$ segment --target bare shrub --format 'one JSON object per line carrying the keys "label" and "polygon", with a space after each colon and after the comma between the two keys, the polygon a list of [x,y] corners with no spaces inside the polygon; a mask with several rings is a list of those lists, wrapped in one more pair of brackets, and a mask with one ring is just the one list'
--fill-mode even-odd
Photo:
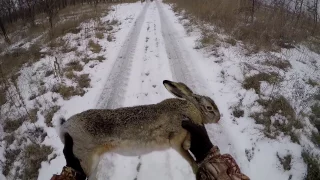
{"label": "bare shrub", "polygon": [[94,42],[93,40],[90,40],[88,46],[89,44],[90,50],[94,53],[99,53],[102,49],[102,48],[99,44]]}
{"label": "bare shrub", "polygon": [[104,34],[101,32],[96,32],[95,34],[96,38],[101,39],[105,38],[104,37]]}
{"label": "bare shrub", "polygon": [[98,56],[97,59],[100,63],[101,62],[106,59],[105,58],[104,56]]}
{"label": "bare shrub", "polygon": [[278,74],[274,73],[266,74],[268,73],[261,73],[248,77],[246,77],[242,85],[243,87],[244,88],[248,90],[249,89],[254,89],[256,93],[260,94],[260,85],[262,81],[265,81],[271,84],[278,82],[279,80],[280,79]]}
{"label": "bare shrub", "polygon": [[34,100],[37,96],[38,95],[34,93],[30,95],[28,99],[30,100]]}
{"label": "bare shrub", "polygon": [[270,66],[273,66],[286,71],[287,69],[292,67],[290,62],[287,60],[283,60],[279,58],[277,58],[273,60],[266,60],[263,64]]}
{"label": "bare shrub", "polygon": [[233,46],[235,46],[237,42],[236,41],[234,38],[228,38],[227,37],[226,42],[232,45]]}
{"label": "bare shrub", "polygon": [[[254,118],[257,124],[260,124],[265,126],[264,132],[266,136],[270,138],[274,138],[281,132],[282,132],[286,135],[290,136],[292,141],[295,142],[299,143],[298,139],[294,133],[292,132],[292,128],[300,129],[303,127],[299,119],[297,119],[296,114],[293,108],[287,99],[282,96],[280,96],[267,100],[259,99],[258,102],[263,108],[264,110],[261,112],[257,112],[252,114],[251,117]],[[284,117],[285,117],[286,121],[285,120],[271,119],[276,115],[280,115]]]}
{"label": "bare shrub", "polygon": [[10,134],[5,136],[3,139],[3,140],[7,142],[7,146],[12,144],[14,142],[15,138],[15,134],[14,133],[10,133]]}
{"label": "bare shrub", "polygon": [[80,76],[76,78],[78,83],[78,86],[81,88],[86,88],[90,87],[90,81],[91,81],[89,77],[89,74],[84,74],[80,75]]}
{"label": "bare shrub", "polygon": [[320,134],[317,132],[312,132],[311,140],[316,146],[320,147]]}
{"label": "bare shrub", "polygon": [[284,170],[287,171],[291,170],[291,166],[292,156],[293,155],[289,154],[283,157],[280,157],[278,153],[277,152],[277,157],[283,167]]}
{"label": "bare shrub", "polygon": [[25,149],[23,154],[22,163],[24,164],[24,168],[22,172],[21,176],[23,180],[37,179],[39,173],[38,172],[41,166],[41,162],[46,161],[48,160],[48,156],[53,152],[53,148],[49,146],[36,144],[29,144]]}
{"label": "bare shrub", "polygon": [[60,106],[52,106],[54,107],[51,107],[47,110],[46,110],[44,118],[45,116],[45,122],[48,127],[53,127],[52,120],[52,119],[54,115],[60,108]]}
{"label": "bare shrub", "polygon": [[34,142],[42,143],[47,135],[47,134],[42,127],[36,127],[32,129],[28,129],[26,132],[27,136],[28,134],[29,139],[31,139],[33,143]]}
{"label": "bare shrub", "polygon": [[65,76],[69,79],[74,79],[76,76],[73,71],[67,71],[66,73],[65,71]]}
{"label": "bare shrub", "polygon": [[233,109],[232,115],[238,118],[239,118],[244,116],[244,110],[241,110],[241,109],[237,107]]}
{"label": "bare shrub", "polygon": [[318,83],[310,78],[309,78],[307,82],[307,84],[311,85],[311,86],[315,87],[319,84]]}
{"label": "bare shrub", "polygon": [[85,92],[84,90],[80,88],[76,88],[72,86],[68,86],[61,84],[58,88],[58,93],[64,98],[62,99],[68,100],[73,96],[80,95],[78,96],[82,96],[86,93]]}
{"label": "bare shrub", "polygon": [[19,155],[21,151],[20,149],[10,150],[12,149],[6,149],[5,153],[4,154],[4,158],[5,156],[6,160],[3,167],[2,171],[3,175],[8,176],[13,165]]}
{"label": "bare shrub", "polygon": [[314,117],[320,118],[320,103],[317,103],[312,106],[311,107],[312,113],[316,116]]}
{"label": "bare shrub", "polygon": [[63,70],[68,71],[73,71],[71,70],[76,71],[81,71],[83,70],[83,66],[81,65],[79,61],[74,60],[66,64],[67,67]]}
{"label": "bare shrub", "polygon": [[2,68],[2,72],[5,77],[16,73],[25,63],[31,63],[40,60],[41,55],[39,46],[37,45],[31,45],[29,49],[19,48],[12,49],[12,50],[2,55],[0,55],[1,64]]}
{"label": "bare shrub", "polygon": [[47,70],[45,73],[45,77],[47,77],[53,74],[55,72],[52,70]]}
{"label": "bare shrub", "polygon": [[205,33],[207,32],[203,33],[201,37],[200,42],[202,45],[202,46],[213,45],[217,43],[218,38],[215,34],[209,33]]}
{"label": "bare shrub", "polygon": [[110,34],[108,34],[107,39],[108,42],[111,42],[113,40],[113,36]]}
{"label": "bare shrub", "polygon": [[28,114],[29,114],[30,121],[33,123],[35,123],[37,120],[37,112],[40,110],[38,108],[34,108],[34,109],[29,110]]}
{"label": "bare shrub", "polygon": [[316,156],[311,153],[312,152],[307,151],[303,151],[301,155],[305,163],[306,165],[307,163],[307,172],[304,178],[304,180],[315,180],[320,179],[320,168],[319,157]]}
{"label": "bare shrub", "polygon": [[0,91],[0,106],[1,106],[7,102],[6,95],[6,91]]}
{"label": "bare shrub", "polygon": [[25,121],[26,117],[22,117],[15,120],[7,119],[4,122],[3,130],[7,133],[11,133],[18,129],[23,123]]}

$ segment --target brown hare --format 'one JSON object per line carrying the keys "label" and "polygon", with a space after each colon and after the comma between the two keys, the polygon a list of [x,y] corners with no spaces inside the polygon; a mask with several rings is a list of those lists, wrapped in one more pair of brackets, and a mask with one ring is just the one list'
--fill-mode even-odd
{"label": "brown hare", "polygon": [[96,109],[88,110],[70,117],[69,120],[62,124],[61,129],[61,134],[69,133],[73,139],[74,143],[73,151],[76,157],[80,159],[81,165],[88,177],[92,175],[98,164],[101,155],[108,152],[112,152],[129,156],[136,156],[156,151],[165,150],[169,148],[173,148],[189,162],[195,172],[197,165],[192,157],[188,152],[190,145],[190,138],[186,130],[181,127],[181,121],[186,117],[198,124],[219,122],[220,116],[219,110],[213,100],[208,97],[195,94],[184,84],[165,80],[163,83],[167,90],[178,98],[167,99],[159,103],[155,104],[114,109]]}

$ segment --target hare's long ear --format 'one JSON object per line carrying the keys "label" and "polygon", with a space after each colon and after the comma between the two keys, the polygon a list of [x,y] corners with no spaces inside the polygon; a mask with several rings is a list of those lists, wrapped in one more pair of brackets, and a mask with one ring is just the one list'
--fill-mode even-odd
{"label": "hare's long ear", "polygon": [[179,98],[188,99],[188,97],[192,96],[193,94],[193,93],[190,89],[190,88],[185,85],[185,84],[177,82],[167,81],[169,80],[164,80],[163,83],[167,90],[177,97]]}

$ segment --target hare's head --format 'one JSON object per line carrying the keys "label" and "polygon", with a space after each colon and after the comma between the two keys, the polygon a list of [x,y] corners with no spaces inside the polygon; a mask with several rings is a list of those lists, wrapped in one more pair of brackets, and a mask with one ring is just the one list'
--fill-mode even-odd
{"label": "hare's head", "polygon": [[212,99],[206,96],[202,96],[197,94],[194,94],[185,84],[178,82],[174,82],[166,80],[164,80],[163,83],[167,90],[177,97],[189,101],[197,107],[201,112],[204,116],[205,118],[203,123],[215,123],[219,121],[220,119],[220,113],[216,105]]}

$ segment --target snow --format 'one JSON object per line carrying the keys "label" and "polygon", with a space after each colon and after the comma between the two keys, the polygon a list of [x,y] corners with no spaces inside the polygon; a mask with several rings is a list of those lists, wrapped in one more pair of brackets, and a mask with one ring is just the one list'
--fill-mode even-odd
{"label": "snow", "polygon": [[[44,117],[39,113],[36,125],[44,128],[48,135],[42,144],[53,146],[54,152],[49,156],[58,155],[50,162],[43,162],[39,174],[38,180],[50,179],[53,174],[59,173],[65,164],[65,160],[62,152],[63,146],[59,137],[59,117],[68,118],[73,115],[88,109],[97,108],[112,108],[157,103],[172,96],[163,86],[162,81],[166,79],[184,82],[196,93],[211,97],[217,105],[221,114],[221,119],[218,124],[207,124],[206,127],[212,143],[220,148],[221,153],[229,153],[235,158],[242,171],[253,180],[273,179],[278,180],[288,179],[291,175],[293,180],[302,180],[306,171],[306,166],[301,157],[301,153],[305,148],[310,149],[316,154],[320,153],[306,136],[314,129],[307,118],[304,123],[308,126],[301,131],[300,145],[292,142],[289,137],[282,134],[275,139],[268,139],[262,132],[263,126],[258,124],[250,117],[251,113],[263,110],[255,101],[261,97],[252,90],[245,90],[241,83],[245,77],[259,73],[258,69],[246,70],[246,62],[254,67],[270,72],[278,72],[285,80],[276,90],[272,85],[266,82],[261,82],[262,97],[268,97],[274,94],[281,94],[292,99],[291,103],[297,111],[304,110],[304,103],[312,103],[311,94],[317,91],[317,88],[306,85],[304,80],[311,78],[319,80],[320,55],[312,52],[302,46],[289,50],[283,50],[279,53],[261,53],[247,57],[238,42],[235,47],[223,44],[213,52],[206,49],[195,49],[201,35],[196,27],[192,33],[187,33],[179,16],[174,13],[169,5],[164,4],[160,1],[153,2],[122,4],[115,5],[108,15],[100,19],[104,22],[115,19],[119,21],[116,29],[112,32],[116,40],[111,42],[93,37],[91,39],[101,45],[103,50],[98,54],[91,52],[87,46],[89,40],[81,36],[84,32],[83,28],[90,28],[94,26],[94,22],[84,23],[80,34],[68,34],[63,38],[73,45],[80,43],[78,50],[87,54],[90,59],[102,55],[107,59],[103,62],[91,61],[85,65],[81,74],[88,73],[91,80],[90,86],[83,97],[75,96],[68,100],[63,100],[57,93],[48,92],[37,99],[40,104],[45,104],[51,107],[53,98],[58,98],[56,104],[61,106],[60,110],[53,117],[54,128],[46,127]],[[154,152],[138,157],[123,156],[112,153],[104,155],[99,164],[96,179],[110,179],[114,180],[131,179],[141,180],[154,179],[191,180],[195,179],[191,169],[186,161],[174,150],[170,149],[165,151]],[[39,91],[30,86],[30,81],[38,81],[44,76],[41,72],[33,76],[29,72],[35,72],[44,68],[53,67],[53,58],[47,55],[45,58],[29,67],[22,68],[18,83],[20,91],[27,107],[31,108],[35,106],[35,102],[29,100],[30,95]],[[271,55],[287,59],[293,67],[285,71],[273,67],[261,66],[260,61]],[[67,54],[55,52],[61,64],[65,64],[78,57],[73,51]],[[51,88],[56,83],[62,81],[69,85],[74,85],[71,80],[55,78],[51,76],[44,78],[47,88]],[[285,172],[276,155],[283,157],[292,154],[291,169]],[[235,118],[232,114],[232,108],[240,104],[245,113],[243,117]],[[271,120],[286,123],[286,118],[277,113]],[[24,122],[25,126],[20,127],[19,132],[24,132],[32,124]],[[0,146],[0,161],[3,161],[4,141]],[[299,92],[292,91],[297,84],[305,87]],[[0,172],[0,179],[4,179]]]}

